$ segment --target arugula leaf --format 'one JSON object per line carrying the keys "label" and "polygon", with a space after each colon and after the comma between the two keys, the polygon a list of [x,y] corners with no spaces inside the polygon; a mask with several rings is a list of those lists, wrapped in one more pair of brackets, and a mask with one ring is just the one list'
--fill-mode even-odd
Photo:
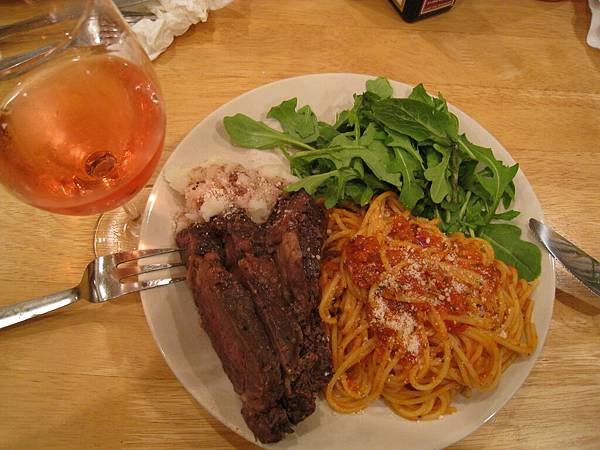
{"label": "arugula leaf", "polygon": [[325,198],[325,204],[327,208],[331,208],[337,203],[344,198],[344,192],[346,184],[350,181],[361,177],[355,170],[348,168],[344,168],[320,174],[309,176],[287,186],[285,190],[289,192],[297,191],[303,189],[309,194],[321,196]]}
{"label": "arugula leaf", "polygon": [[469,202],[468,207],[466,208],[464,221],[468,228],[469,234],[476,235],[476,230],[489,223],[488,217],[489,213],[489,204],[484,200],[474,196]]}
{"label": "arugula leaf", "polygon": [[354,139],[357,143],[361,135],[361,125],[359,109],[361,108],[363,96],[359,95],[355,96],[355,101],[353,106],[351,110],[349,111],[348,122],[351,127],[353,127],[354,133]]}
{"label": "arugula leaf", "polygon": [[374,192],[372,188],[360,181],[356,180],[352,180],[346,183],[345,190],[345,198],[350,199],[361,206],[365,206],[371,199],[374,194]]}
{"label": "arugula leaf", "polygon": [[351,139],[345,134],[339,134],[333,138],[328,146],[329,149],[337,149],[341,147],[351,147],[355,146],[355,141]]}
{"label": "arugula leaf", "polygon": [[369,124],[363,133],[358,140],[359,145],[368,146],[372,143],[373,143],[376,137],[377,132],[377,128],[375,124],[373,123],[369,123]]}
{"label": "arugula leaf", "polygon": [[385,144],[390,147],[395,148],[400,148],[410,153],[413,158],[419,162],[421,168],[424,169],[423,159],[421,155],[409,137],[403,134],[397,133],[387,128],[386,127],[385,132],[387,135],[387,139],[385,140]]}
{"label": "arugula leaf", "polygon": [[488,203],[492,203],[492,196],[480,184],[475,172],[479,161],[471,160],[467,160],[462,163],[459,172],[460,185],[465,189],[478,197]]}
{"label": "arugula leaf", "polygon": [[344,199],[345,191],[345,187],[348,182],[353,180],[359,178],[360,176],[356,171],[350,168],[345,168],[339,170],[336,176],[337,183],[334,190],[335,196],[331,195],[325,195],[325,204],[327,208],[331,208]]}
{"label": "arugula leaf", "polygon": [[393,148],[395,155],[395,159],[390,163],[389,170],[392,172],[400,172],[402,175],[402,188],[400,192],[400,201],[408,208],[412,210],[418,201],[424,197],[424,192],[422,188],[415,179],[414,172],[420,169],[420,165],[408,151],[398,147]]}
{"label": "arugula leaf", "polygon": [[430,193],[431,198],[434,203],[441,203],[451,191],[451,186],[448,177],[447,171],[451,153],[449,149],[437,145],[434,147],[437,152],[442,154],[442,158],[440,162],[435,161],[431,152],[428,161],[428,166],[424,173],[424,177],[431,182]]}
{"label": "arugula leaf", "polygon": [[422,102],[411,99],[388,99],[379,101],[373,105],[373,115],[375,119],[397,132],[407,135],[419,142],[425,141],[430,139],[439,144],[450,146],[452,139],[456,139],[458,135],[458,129],[453,121],[448,114],[437,110],[433,107]]}
{"label": "arugula leaf", "polygon": [[292,162],[301,159],[307,160],[324,159],[329,160],[334,164],[336,168],[341,169],[350,166],[353,159],[360,158],[377,178],[398,187],[402,185],[401,179],[399,173],[389,173],[388,168],[393,157],[393,155],[389,148],[379,141],[374,141],[367,147],[355,144],[352,140],[343,135],[338,135],[331,143],[329,148],[317,150],[297,153],[291,157]]}
{"label": "arugula leaf", "polygon": [[518,170],[518,165],[507,167],[493,156],[491,149],[472,144],[464,134],[459,136],[458,143],[460,148],[469,156],[473,159],[485,165],[489,170],[491,177],[487,177],[485,172],[480,173],[478,179],[481,184],[488,193],[495,197],[500,197],[504,192],[506,188],[511,181]]}
{"label": "arugula leaf", "polygon": [[358,203],[362,207],[369,203],[369,202],[372,198],[374,194],[373,190],[370,186],[366,186],[364,190],[363,191]]}
{"label": "arugula leaf", "polygon": [[455,116],[451,113],[449,112],[446,100],[445,99],[442,94],[438,92],[438,96],[437,98],[433,97],[434,106],[438,111],[445,112],[451,115],[456,121],[456,122],[458,126],[458,121]]}
{"label": "arugula leaf", "polygon": [[355,180],[351,180],[346,184],[345,189],[344,195],[346,199],[350,199],[357,204],[360,204],[364,192],[366,192],[367,188],[365,185],[360,182]]}
{"label": "arugula leaf", "polygon": [[339,130],[346,126],[348,122],[350,111],[348,110],[344,110],[336,114],[336,120],[334,124],[332,125],[334,129]]}
{"label": "arugula leaf", "polygon": [[411,92],[408,97],[410,99],[415,100],[428,105],[432,107],[435,107],[434,101],[432,97],[427,93],[422,83],[413,88]]}
{"label": "arugula leaf", "polygon": [[351,166],[360,176],[362,179],[365,175],[365,170],[364,165],[361,159],[357,158],[356,158],[352,160],[351,165]]}
{"label": "arugula leaf", "polygon": [[318,188],[322,184],[328,179],[336,175],[338,171],[334,170],[329,172],[308,176],[300,180],[285,187],[285,190],[289,192],[294,192],[303,189],[308,193],[312,195],[316,193]]}
{"label": "arugula leaf", "polygon": [[[491,224],[493,220],[513,220],[520,212],[509,209],[515,195],[514,179],[519,165],[508,167],[494,157],[491,149],[472,144],[464,134],[459,134],[458,117],[449,110],[445,97],[429,95],[422,84],[416,86],[407,99],[392,99],[393,90],[385,78],[367,81],[366,91],[355,95],[352,107],[339,112],[333,125],[319,121],[308,105],[297,110],[297,99],[289,99],[270,109],[267,117],[278,120],[283,132],[241,114],[225,118],[225,127],[234,142],[244,147],[264,149],[279,148],[289,161],[291,170],[301,180],[288,186],[286,190],[304,189],[312,195],[323,198],[327,207],[351,201],[364,206],[376,193],[388,190],[397,190],[400,199],[415,215],[440,219],[440,229],[447,233],[462,232],[469,236],[479,236],[491,242],[498,258],[517,267],[521,277],[531,279],[539,274],[540,256],[536,246],[520,240],[518,229],[508,224]],[[505,212],[496,212],[502,202]]]}
{"label": "arugula leaf", "polygon": [[441,93],[438,93],[438,98],[434,98],[434,103],[437,110],[447,113],[450,118],[451,121],[456,125],[454,125],[458,130],[459,126],[459,121],[456,115],[449,111],[447,103],[445,99]]}
{"label": "arugula leaf", "polygon": [[[462,202],[461,195],[464,189],[460,185],[460,168],[465,158],[462,153],[458,150],[457,146],[453,145],[450,149],[450,157],[448,173],[448,178],[451,188],[449,199],[451,204],[455,205]],[[434,144],[435,149],[438,144]]]}
{"label": "arugula leaf", "polygon": [[495,213],[493,217],[493,219],[498,220],[504,220],[509,221],[519,216],[521,212],[513,210],[509,210],[501,213]]}
{"label": "arugula leaf", "polygon": [[460,148],[473,159],[485,165],[492,175],[488,177],[481,173],[477,177],[480,184],[492,197],[491,215],[495,212],[503,196],[505,191],[518,171],[518,163],[510,167],[505,166],[493,156],[491,149],[478,146],[469,142],[464,134],[459,136],[458,143]]}
{"label": "arugula leaf", "polygon": [[375,191],[382,191],[388,189],[389,189],[389,185],[384,182],[380,181],[377,177],[372,174],[365,172],[365,174],[363,177],[363,181],[367,186]]}
{"label": "arugula leaf", "polygon": [[531,282],[540,276],[541,270],[541,253],[539,247],[532,243],[520,239],[521,231],[519,227],[509,224],[488,224],[481,230],[481,237],[489,241],[494,249],[496,257],[508,264],[516,267],[521,277]]}
{"label": "arugula leaf", "polygon": [[319,136],[319,127],[317,119],[314,113],[308,105],[303,107],[296,111],[297,102],[297,98],[293,98],[282,102],[282,103],[271,108],[267,115],[268,118],[273,118],[279,121],[283,130],[293,137],[303,142],[308,143],[316,141]]}
{"label": "arugula leaf", "polygon": [[361,158],[366,164],[376,177],[399,188],[403,185],[399,174],[389,172],[388,167],[392,164],[393,153],[385,145],[378,141],[375,141],[369,146],[367,151],[359,153],[355,151],[356,156]]}
{"label": "arugula leaf", "polygon": [[380,77],[374,80],[367,80],[366,85],[367,92],[370,92],[376,95],[382,99],[386,99],[391,97],[393,93],[393,90],[387,79],[382,77]]}
{"label": "arugula leaf", "polygon": [[515,197],[515,188],[514,181],[511,181],[505,190],[502,200],[502,201],[504,208],[508,208]]}
{"label": "arugula leaf", "polygon": [[339,133],[334,127],[324,122],[318,122],[319,132],[319,136],[316,143],[316,147],[318,148],[322,147],[326,147]]}
{"label": "arugula leaf", "polygon": [[235,143],[243,147],[259,149],[266,149],[288,144],[309,150],[313,150],[314,148],[286,133],[276,130],[261,122],[253,119],[243,114],[239,113],[233,116],[224,117],[224,125],[226,130]]}
{"label": "arugula leaf", "polygon": [[441,112],[452,114],[448,110],[447,103],[441,93],[439,93],[437,98],[429,95],[422,84],[418,84],[420,85],[415,86],[412,91],[408,98],[415,100],[430,106]]}

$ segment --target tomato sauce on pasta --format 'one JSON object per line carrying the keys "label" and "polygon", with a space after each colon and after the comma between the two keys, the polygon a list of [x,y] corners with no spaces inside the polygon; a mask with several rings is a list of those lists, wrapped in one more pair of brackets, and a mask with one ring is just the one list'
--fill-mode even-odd
{"label": "tomato sauce on pasta", "polygon": [[322,297],[319,310],[321,318],[326,324],[332,347],[334,374],[326,389],[327,402],[336,410],[349,413],[363,409],[380,397],[399,415],[412,420],[434,419],[456,411],[451,402],[458,393],[469,395],[472,390],[490,390],[496,386],[503,371],[520,355],[533,353],[538,342],[532,318],[533,303],[529,296],[536,284],[519,278],[516,269],[496,259],[492,247],[483,239],[466,237],[461,233],[446,235],[439,229],[435,220],[413,217],[400,203],[394,193],[387,192],[374,199],[368,208],[335,208],[329,211],[328,236],[324,248],[321,276]]}

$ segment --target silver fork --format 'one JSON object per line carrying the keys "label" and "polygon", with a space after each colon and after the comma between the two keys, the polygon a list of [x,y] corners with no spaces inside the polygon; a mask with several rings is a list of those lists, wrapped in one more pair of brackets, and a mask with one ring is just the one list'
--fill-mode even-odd
{"label": "silver fork", "polygon": [[35,298],[31,300],[0,308],[0,329],[58,309],[84,299],[92,303],[101,303],[127,294],[170,284],[185,280],[185,276],[126,282],[122,281],[134,276],[172,268],[182,266],[183,262],[138,265],[126,267],[118,267],[122,264],[153,256],[163,255],[180,251],[179,249],[153,249],[122,252],[100,257],[89,263],[78,286],[52,294]]}

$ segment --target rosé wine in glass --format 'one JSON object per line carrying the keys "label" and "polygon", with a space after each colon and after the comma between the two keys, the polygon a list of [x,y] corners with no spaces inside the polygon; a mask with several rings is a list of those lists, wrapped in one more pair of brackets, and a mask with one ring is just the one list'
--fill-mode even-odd
{"label": "ros\u00e9 wine in glass", "polygon": [[14,11],[17,5],[0,1],[0,23],[16,31],[0,33],[0,184],[22,201],[46,211],[71,215],[87,215],[101,213],[95,229],[94,249],[97,255],[135,248],[137,244],[136,228],[145,199],[139,193],[147,184],[159,163],[164,141],[166,124],[164,102],[151,62],[112,0],[37,0],[17,7],[21,20],[11,24],[2,23],[3,11]]}
{"label": "ros\u00e9 wine in glass", "polygon": [[119,57],[106,54],[64,61],[45,70],[26,80],[3,107],[0,113],[0,181],[27,203],[52,212],[77,215],[98,213],[115,208],[133,197],[145,184],[151,176],[160,158],[164,138],[165,122],[158,86],[144,71],[134,64]]}

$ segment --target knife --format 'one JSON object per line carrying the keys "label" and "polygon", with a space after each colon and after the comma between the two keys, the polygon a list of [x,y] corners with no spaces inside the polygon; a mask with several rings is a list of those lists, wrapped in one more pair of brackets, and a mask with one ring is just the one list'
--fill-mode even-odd
{"label": "knife", "polygon": [[552,256],[556,259],[574,276],[579,280],[596,295],[600,296],[600,262],[588,254],[544,224],[535,219],[531,218],[528,223],[531,229],[542,244]]}

